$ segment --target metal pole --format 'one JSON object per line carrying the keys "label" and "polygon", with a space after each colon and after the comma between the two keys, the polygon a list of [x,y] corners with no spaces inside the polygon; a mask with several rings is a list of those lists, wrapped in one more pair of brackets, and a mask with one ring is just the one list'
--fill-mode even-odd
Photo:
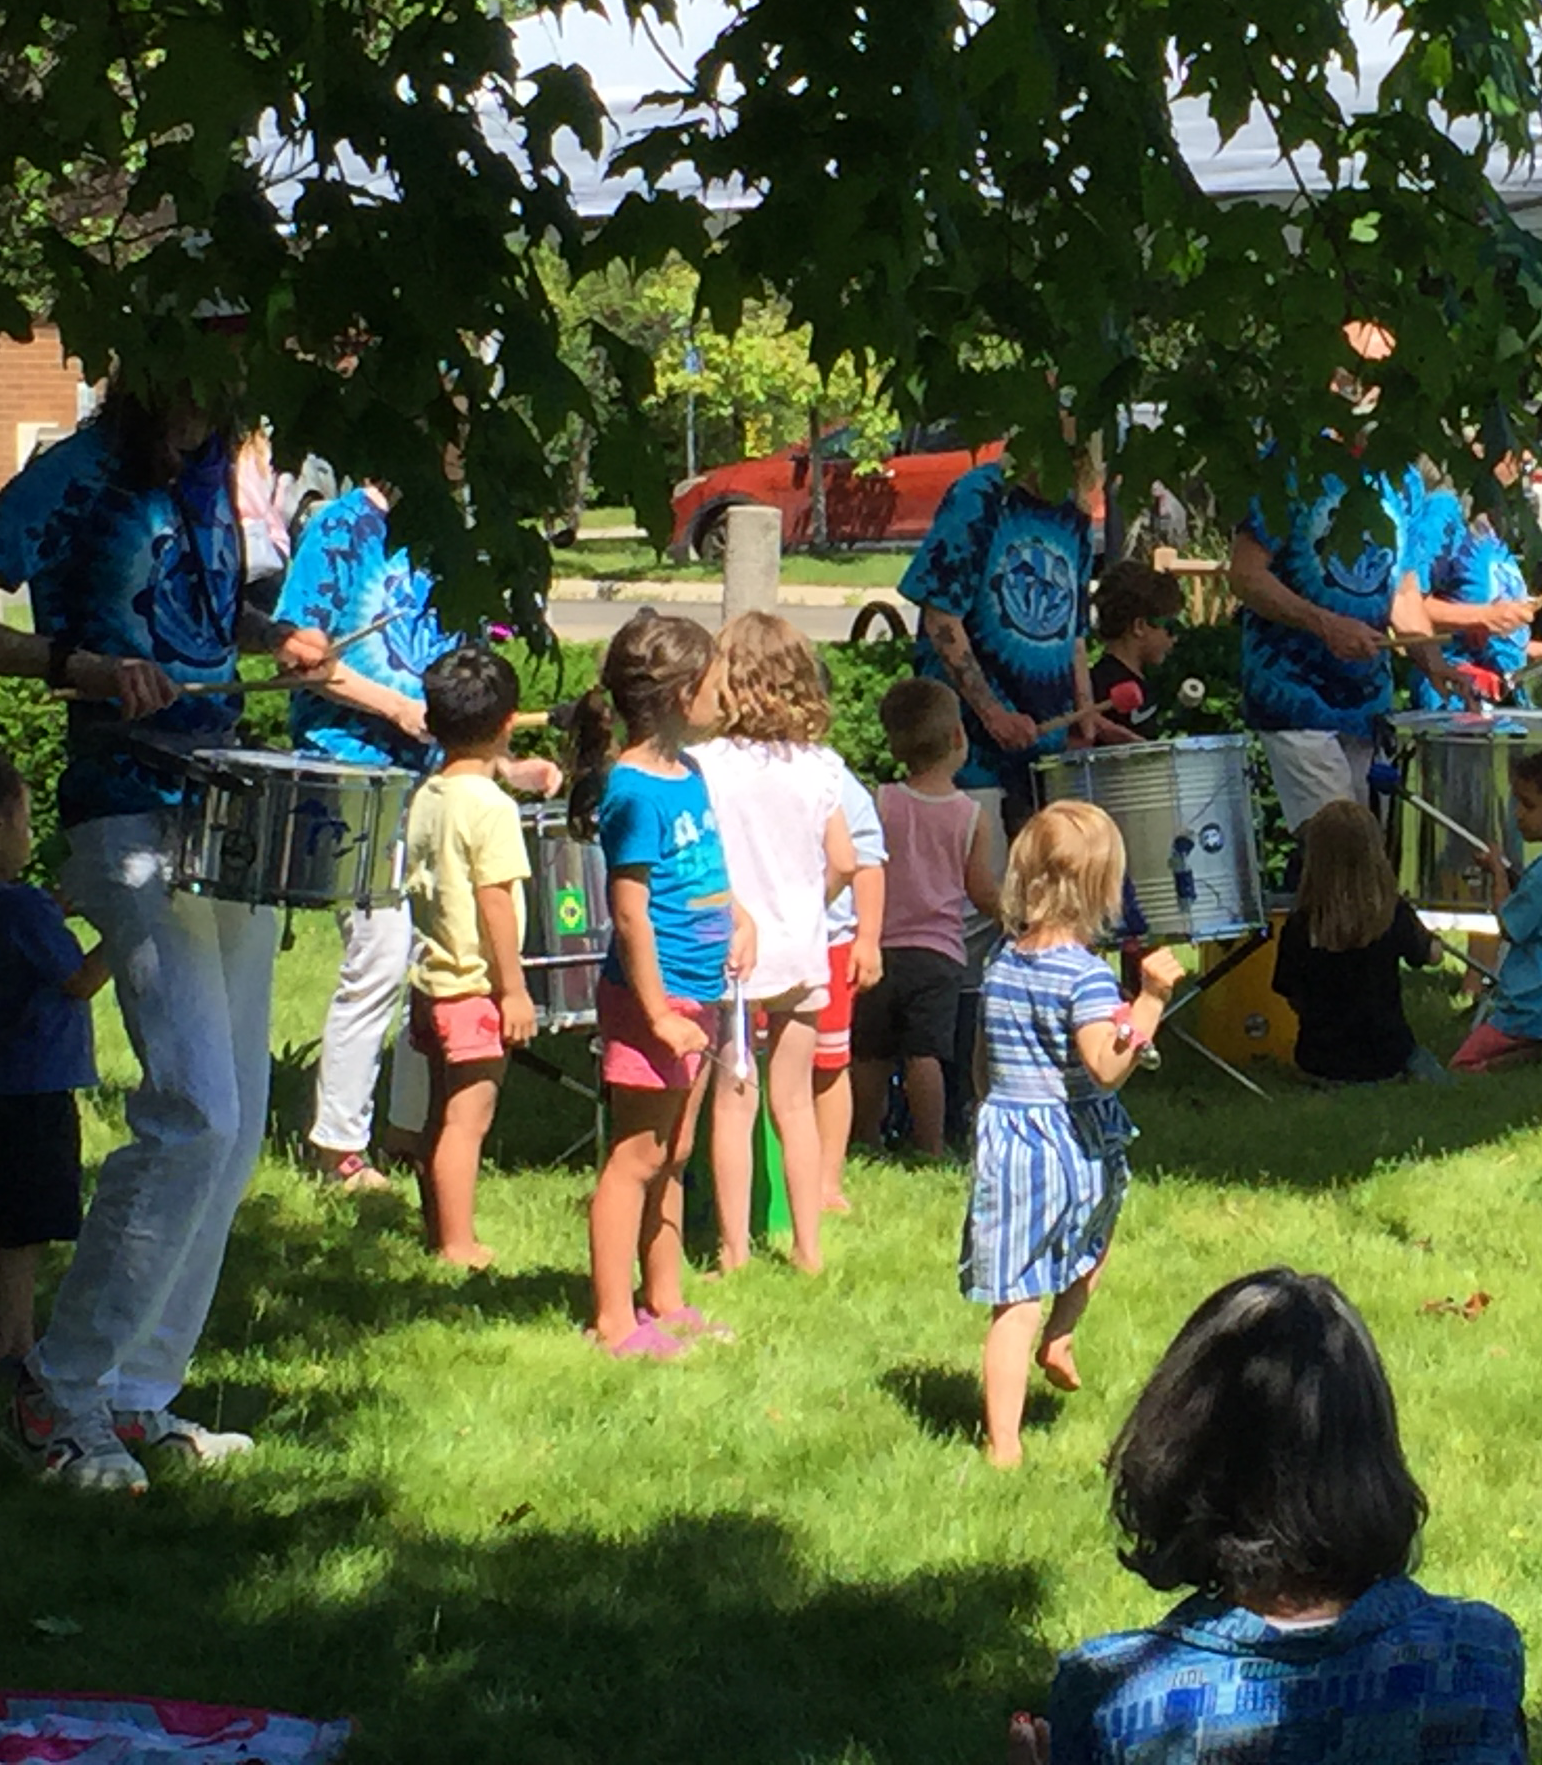
{"label": "metal pole", "polygon": [[1170,1027],[1170,1033],[1179,1039],[1182,1043],[1200,1054],[1240,1085],[1265,1101],[1272,1101],[1269,1095],[1249,1077],[1181,1028],[1164,1024],[1164,1028]]}

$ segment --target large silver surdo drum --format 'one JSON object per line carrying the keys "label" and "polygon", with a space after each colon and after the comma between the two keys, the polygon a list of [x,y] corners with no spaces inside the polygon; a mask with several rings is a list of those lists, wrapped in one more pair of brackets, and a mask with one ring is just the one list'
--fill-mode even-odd
{"label": "large silver surdo drum", "polygon": [[[1445,712],[1395,714],[1389,721],[1395,734],[1398,767],[1406,787],[1488,844],[1497,846],[1520,869],[1542,852],[1542,845],[1525,846],[1516,824],[1510,772],[1517,757],[1542,749],[1542,712],[1513,712],[1479,715]],[[1397,800],[1389,822],[1389,849],[1403,892],[1437,924],[1448,929],[1495,931],[1490,878],[1473,846],[1410,803]]]}
{"label": "large silver surdo drum", "polygon": [[1072,750],[1037,767],[1049,801],[1078,798],[1101,806],[1119,826],[1127,851],[1126,923],[1119,932],[1197,943],[1232,939],[1265,923],[1255,832],[1255,812],[1244,735],[1213,735],[1111,747]]}
{"label": "large silver surdo drum", "polygon": [[611,931],[604,859],[597,841],[579,841],[571,837],[565,805],[524,806],[521,814],[531,866],[523,966],[541,1029],[551,1031],[594,1026],[597,986]]}
{"label": "large silver surdo drum", "polygon": [[340,764],[266,750],[208,749],[185,755],[181,765],[184,781],[172,858],[172,886],[200,895],[254,905],[375,908],[393,906],[402,898],[402,821],[416,778],[403,770]]}

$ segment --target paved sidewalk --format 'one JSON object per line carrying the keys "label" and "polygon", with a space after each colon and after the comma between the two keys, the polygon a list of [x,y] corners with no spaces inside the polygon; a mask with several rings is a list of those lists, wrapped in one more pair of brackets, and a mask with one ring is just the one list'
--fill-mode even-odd
{"label": "paved sidewalk", "polygon": [[[680,598],[687,584],[657,584],[662,594],[628,593],[626,597],[602,598],[592,593],[586,596],[554,595],[548,606],[548,623],[559,638],[574,642],[601,641],[611,636],[643,605],[656,605],[678,615],[695,619],[715,631],[721,622],[721,596],[711,600]],[[817,643],[847,640],[859,607],[845,604],[843,598],[825,602],[781,600],[778,610],[809,638]],[[915,631],[914,609],[906,606],[902,612],[907,631]],[[876,626],[870,635],[880,637],[889,635],[886,626]],[[702,591],[711,592],[713,583],[693,585]],[[871,599],[890,598],[882,591],[875,591]],[[627,588],[641,590],[650,585],[629,584]]]}
{"label": "paved sidewalk", "polygon": [[[713,580],[618,579],[563,577],[560,573],[553,576],[551,600],[646,603],[685,602],[696,604],[721,604],[722,584]],[[835,585],[783,583],[779,591],[779,604],[784,607],[795,606],[849,609],[852,613],[870,601],[882,601],[908,610],[909,606],[894,587],[853,588]]]}

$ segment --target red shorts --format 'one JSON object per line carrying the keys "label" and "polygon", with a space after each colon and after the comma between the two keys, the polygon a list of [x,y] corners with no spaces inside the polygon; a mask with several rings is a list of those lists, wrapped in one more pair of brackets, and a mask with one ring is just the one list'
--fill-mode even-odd
{"label": "red shorts", "polygon": [[435,999],[414,989],[411,995],[409,1030],[412,1047],[427,1057],[439,1053],[448,1066],[503,1060],[506,1052],[502,1038],[501,1014],[497,1002],[487,994]]}
{"label": "red shorts", "polygon": [[1535,1059],[1542,1059],[1542,1041],[1511,1036],[1485,1022],[1472,1030],[1451,1060],[1450,1065],[1452,1071],[1483,1072],[1494,1061],[1505,1055],[1525,1055]]}
{"label": "red shorts", "polygon": [[[597,1019],[603,1046],[601,1072],[605,1083],[633,1089],[656,1091],[691,1090],[707,1055],[703,1051],[676,1057],[656,1036],[631,989],[601,977],[597,991]],[[673,1011],[699,1025],[707,1036],[708,1049],[715,1048],[719,1032],[720,1006],[671,996],[668,1003]]]}
{"label": "red shorts", "polygon": [[855,994],[849,975],[849,961],[854,939],[830,944],[828,951],[829,966],[828,1001],[818,1015],[814,1065],[816,1070],[835,1072],[845,1070],[851,1063],[851,1032]]}

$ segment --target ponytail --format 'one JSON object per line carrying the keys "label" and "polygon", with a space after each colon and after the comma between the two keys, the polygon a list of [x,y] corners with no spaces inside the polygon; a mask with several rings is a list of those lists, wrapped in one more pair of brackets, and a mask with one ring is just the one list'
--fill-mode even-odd
{"label": "ponytail", "polygon": [[565,765],[572,779],[569,801],[569,827],[574,839],[591,840],[597,836],[599,807],[611,765],[614,716],[605,688],[597,685],[568,708],[568,747]]}
{"label": "ponytail", "polygon": [[646,607],[633,616],[611,640],[601,667],[599,684],[565,710],[570,737],[569,768],[574,779],[569,801],[569,825],[576,838],[596,837],[598,810],[611,762],[612,740],[616,716],[624,724],[628,742],[643,742],[678,720],[682,696],[697,691],[714,663],[713,637],[692,619],[660,615]]}

